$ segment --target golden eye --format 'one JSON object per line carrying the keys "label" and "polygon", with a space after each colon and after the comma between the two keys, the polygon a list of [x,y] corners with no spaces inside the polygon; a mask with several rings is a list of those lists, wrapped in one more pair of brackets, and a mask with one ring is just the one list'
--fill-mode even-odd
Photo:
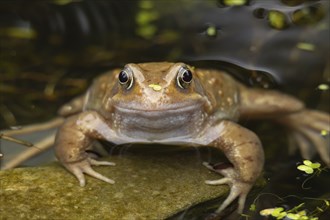
{"label": "golden eye", "polygon": [[122,86],[128,90],[129,89],[132,87],[133,83],[134,80],[132,71],[128,68],[123,69],[119,74],[118,77],[119,82]]}
{"label": "golden eye", "polygon": [[188,87],[192,81],[193,77],[191,70],[187,67],[186,66],[182,66],[178,71],[177,78],[177,84],[180,88],[184,89],[188,88]]}

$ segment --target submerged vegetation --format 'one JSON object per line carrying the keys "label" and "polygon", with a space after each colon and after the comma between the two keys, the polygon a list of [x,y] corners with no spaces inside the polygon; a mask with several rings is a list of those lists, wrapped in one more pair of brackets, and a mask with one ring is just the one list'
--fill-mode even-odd
{"label": "submerged vegetation", "polygon": [[[280,197],[274,194],[267,194],[278,199],[283,205],[283,207],[274,207],[261,209],[258,214],[265,217],[270,216],[278,220],[284,219],[293,220],[317,220],[326,212],[330,211],[330,198],[317,198],[301,197],[294,195],[289,195],[284,197]],[[314,174],[308,177],[304,182],[301,187],[305,189],[304,185],[306,181],[316,176],[321,174],[321,172],[327,172],[329,168],[325,167],[321,167],[321,164],[317,162],[314,163],[309,160],[304,160],[302,165],[298,165],[297,169],[306,173],[307,174]],[[291,208],[288,208],[286,204],[288,198],[296,198],[305,201]],[[260,193],[256,198],[249,208],[250,213],[255,213],[258,208],[256,204],[259,199],[266,194]],[[305,206],[309,203],[313,203],[314,209],[309,211]],[[243,214],[242,216],[246,219],[253,219],[250,214]]]}

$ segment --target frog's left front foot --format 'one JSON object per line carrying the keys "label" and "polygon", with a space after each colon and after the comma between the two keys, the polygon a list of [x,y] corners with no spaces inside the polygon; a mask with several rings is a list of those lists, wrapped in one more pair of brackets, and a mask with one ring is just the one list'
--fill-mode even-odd
{"label": "frog's left front foot", "polygon": [[93,177],[111,184],[115,183],[113,180],[108,178],[93,170],[91,166],[94,165],[98,166],[101,165],[106,165],[111,166],[115,165],[114,163],[106,161],[98,161],[88,157],[88,158],[78,162],[63,163],[64,166],[77,178],[79,182],[81,187],[85,186],[86,182],[84,175],[84,173]]}
{"label": "frog's left front foot", "polygon": [[237,198],[238,198],[238,213],[242,213],[244,208],[246,197],[253,185],[253,182],[247,182],[241,181],[238,174],[234,169],[232,166],[220,167],[216,165],[212,165],[204,161],[203,165],[207,167],[208,169],[221,174],[225,177],[217,180],[206,180],[205,183],[211,185],[217,185],[228,184],[230,187],[230,192],[228,196],[224,202],[222,204],[216,211],[216,213],[220,213],[221,212],[233,201]]}

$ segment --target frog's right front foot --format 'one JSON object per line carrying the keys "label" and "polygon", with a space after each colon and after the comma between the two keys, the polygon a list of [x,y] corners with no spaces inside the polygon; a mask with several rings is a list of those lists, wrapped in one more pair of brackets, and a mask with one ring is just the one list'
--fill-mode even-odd
{"label": "frog's right front foot", "polygon": [[63,162],[63,164],[71,173],[75,175],[79,182],[81,187],[85,186],[86,182],[84,175],[84,173],[93,177],[111,184],[113,184],[116,182],[113,180],[108,178],[93,170],[91,166],[94,165],[98,166],[103,165],[112,166],[116,164],[111,162],[105,161],[98,161],[88,157],[88,158],[85,159],[77,162]]}
{"label": "frog's right front foot", "polygon": [[[106,139],[105,137],[109,132],[111,135],[111,131],[108,125],[104,122],[104,118],[96,112],[92,111],[87,111],[82,113],[68,117],[63,125],[59,129],[55,141],[55,145],[54,147],[56,156],[66,168],[68,170],[76,176],[81,186],[85,186],[86,182],[84,175],[84,173],[93,177],[111,184],[115,183],[114,181],[100,174],[92,169],[91,165],[109,165],[113,167],[114,163],[105,161],[98,161],[91,158],[86,151],[87,151],[96,139]],[[105,136],[101,135],[105,133]]]}

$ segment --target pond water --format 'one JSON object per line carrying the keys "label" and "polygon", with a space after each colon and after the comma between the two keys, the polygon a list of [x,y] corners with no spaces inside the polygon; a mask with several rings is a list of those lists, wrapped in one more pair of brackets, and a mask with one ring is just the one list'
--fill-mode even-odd
{"label": "pond water", "polygon": [[[313,108],[329,112],[330,108],[329,99],[330,68],[329,51],[330,47],[329,14],[330,0],[186,0],[93,1],[72,1],[68,0],[38,1],[18,1],[0,1],[0,129],[46,121],[54,117],[59,106],[86,90],[92,79],[104,71],[131,62],[172,61],[183,61],[195,66],[223,69],[240,81],[250,86],[268,89],[277,89],[293,95],[303,100],[309,108]],[[305,183],[306,189],[301,187],[308,177],[295,167],[303,161],[299,154],[289,155],[286,134],[280,126],[264,123],[244,122],[246,126],[257,132],[265,146],[266,162],[264,174],[267,184],[248,199],[248,205],[256,200],[257,210],[249,212],[249,219],[267,219],[258,214],[261,209],[280,206],[290,209],[304,202],[309,213],[324,205],[323,198],[330,199],[329,185],[330,179],[329,172],[322,172]],[[12,159],[24,148],[1,140],[2,164]],[[54,159],[52,150],[22,164],[24,165],[37,165]],[[192,215],[188,211],[170,219],[199,219],[205,214],[194,211]],[[33,141],[39,138],[34,136],[24,136],[20,138]],[[329,219],[330,215],[327,210],[319,219]],[[212,204],[202,204],[202,208],[212,206]],[[316,156],[315,161],[321,160]]]}

